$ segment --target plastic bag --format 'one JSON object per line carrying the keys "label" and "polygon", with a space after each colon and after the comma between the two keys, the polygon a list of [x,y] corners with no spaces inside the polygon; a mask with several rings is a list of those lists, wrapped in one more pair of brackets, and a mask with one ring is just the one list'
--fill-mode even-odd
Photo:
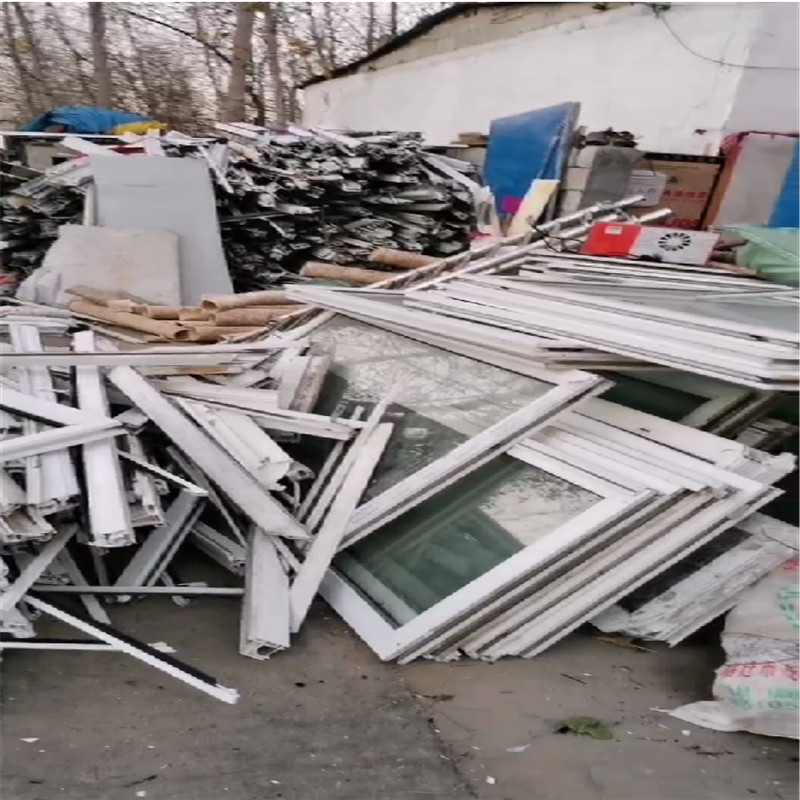
{"label": "plastic bag", "polygon": [[747,592],[726,619],[722,642],[727,661],[717,672],[712,692],[716,700],[690,704],[671,711],[671,716],[718,731],[747,731],[764,735],[792,738],[800,738],[799,708],[800,648],[798,644],[799,617],[798,561],[794,559],[771,573]]}
{"label": "plastic bag", "polygon": [[735,234],[747,240],[748,244],[742,247],[736,260],[740,265],[757,271],[761,277],[778,284],[797,287],[800,283],[800,231],[796,228],[773,228],[751,225],[724,225],[719,230]]}

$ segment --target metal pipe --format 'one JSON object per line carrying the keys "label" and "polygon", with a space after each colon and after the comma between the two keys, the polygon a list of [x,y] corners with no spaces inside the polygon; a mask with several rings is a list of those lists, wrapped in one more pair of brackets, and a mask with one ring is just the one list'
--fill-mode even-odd
{"label": "metal pipe", "polygon": [[42,585],[33,585],[32,591],[44,593],[75,594],[141,595],[202,595],[225,596],[240,596],[244,595],[244,589],[240,587],[185,586],[181,585],[171,586],[103,586],[91,585],[83,586],[61,585]]}

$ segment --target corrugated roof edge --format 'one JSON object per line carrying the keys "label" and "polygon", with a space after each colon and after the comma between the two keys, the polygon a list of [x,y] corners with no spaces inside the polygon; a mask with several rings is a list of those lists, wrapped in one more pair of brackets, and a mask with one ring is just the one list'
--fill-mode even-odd
{"label": "corrugated roof edge", "polygon": [[337,68],[324,75],[315,76],[300,84],[300,89],[322,82],[354,73],[362,66],[374,60],[397,50],[445,21],[480,7],[487,7],[529,5],[524,2],[459,2],[421,19],[418,23],[408,30],[394,37],[366,55],[350,63]]}

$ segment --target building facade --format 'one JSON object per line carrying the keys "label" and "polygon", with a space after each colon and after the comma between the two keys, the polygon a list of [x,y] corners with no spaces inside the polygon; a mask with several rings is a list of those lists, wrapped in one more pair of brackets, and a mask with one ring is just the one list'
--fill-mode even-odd
{"label": "building facade", "polygon": [[580,124],[594,130],[609,128],[632,131],[644,150],[696,154],[715,154],[726,134],[746,130],[797,132],[798,126],[798,3],[594,3],[462,3],[444,11],[360,61],[306,85],[304,122],[334,128],[420,130],[429,144],[446,144],[463,132],[487,132],[492,119],[570,101],[581,102]]}

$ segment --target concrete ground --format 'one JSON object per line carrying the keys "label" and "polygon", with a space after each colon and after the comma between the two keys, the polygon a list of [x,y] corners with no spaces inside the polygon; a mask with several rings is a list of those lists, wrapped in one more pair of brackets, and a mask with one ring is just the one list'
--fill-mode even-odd
{"label": "concrete ground", "polygon": [[[272,800],[413,800],[417,798],[519,800],[744,800],[797,797],[797,748],[794,742],[740,734],[721,734],[696,728],[655,710],[706,697],[719,652],[707,643],[645,653],[600,643],[587,634],[576,635],[533,661],[441,664],[421,662],[404,667],[382,664],[325,606],[318,606],[294,647],[265,663],[237,656],[238,607],[232,598],[196,599],[188,609],[177,608],[166,598],[153,598],[112,612],[118,628],[147,642],[167,640],[182,658],[241,692],[239,705],[227,706],[127,657],[110,653],[18,652],[6,654],[3,665],[2,796],[5,800]],[[560,720],[573,715],[595,716],[610,726],[615,738],[606,741],[555,732]]]}

